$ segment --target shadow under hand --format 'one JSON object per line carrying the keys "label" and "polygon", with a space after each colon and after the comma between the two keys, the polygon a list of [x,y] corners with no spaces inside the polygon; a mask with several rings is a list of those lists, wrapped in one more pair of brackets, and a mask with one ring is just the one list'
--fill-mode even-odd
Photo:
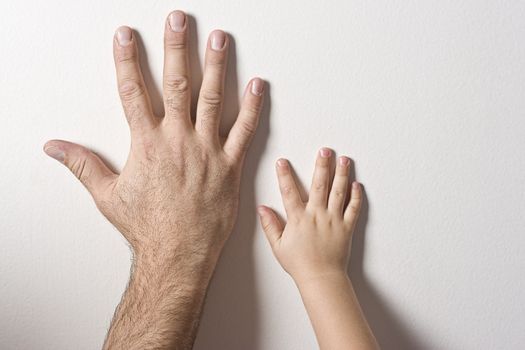
{"label": "shadow under hand", "polygon": [[[213,278],[208,292],[200,327],[195,344],[194,349],[258,350],[259,305],[258,304],[257,287],[255,283],[253,250],[254,236],[258,222],[256,215],[255,180],[257,173],[260,159],[264,151],[269,132],[269,118],[270,112],[269,83],[265,85],[265,98],[258,128],[245,160],[240,191],[240,200],[238,218],[233,232],[224,249]],[[226,103],[236,103],[230,99],[238,97],[226,94]]]}
{"label": "shadow under hand", "polygon": [[369,203],[367,199],[366,193],[363,188],[363,202],[358,222],[353,239],[351,256],[352,262],[349,269],[349,274],[355,291],[366,318],[382,350],[400,350],[398,349],[409,350],[424,349],[428,347],[410,331],[396,315],[382,298],[374,287],[367,279],[363,272],[363,263],[365,239],[365,231],[368,219],[369,209]]}
{"label": "shadow under hand", "polygon": [[[233,350],[258,349],[258,314],[257,289],[255,283],[253,249],[254,236],[258,222],[256,214],[255,181],[260,160],[265,148],[269,133],[270,97],[270,86],[266,81],[264,101],[258,128],[245,159],[240,189],[240,198],[238,218],[234,229],[224,249],[208,291],[200,326],[193,349],[226,349]],[[221,129],[221,135],[226,135],[235,121],[239,110],[238,82],[236,66],[235,41],[230,34],[230,47],[225,88],[225,96]],[[192,92],[192,119],[195,115],[198,96],[203,74],[200,62],[196,21],[194,17],[187,14],[189,25],[189,51]],[[162,95],[156,84],[149,67],[147,54],[139,34],[137,34],[141,68],[155,114],[160,117],[164,115]]]}
{"label": "shadow under hand", "polygon": [[147,52],[142,39],[139,32],[136,29],[134,32],[134,36],[137,40],[137,44],[138,48],[140,66],[144,81],[150,100],[152,108],[154,115],[160,118],[164,116],[164,107],[162,93],[159,89],[153,76],[149,64]]}

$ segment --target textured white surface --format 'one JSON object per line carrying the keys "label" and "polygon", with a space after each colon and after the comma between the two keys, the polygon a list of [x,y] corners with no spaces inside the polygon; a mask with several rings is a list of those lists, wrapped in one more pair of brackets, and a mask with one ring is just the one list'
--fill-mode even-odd
{"label": "textured white surface", "polygon": [[521,1],[277,1],[46,1],[5,1],[1,2],[0,113],[2,120],[0,143],[0,349],[98,349],[128,278],[130,256],[122,238],[97,211],[87,192],[66,169],[44,155],[40,147],[49,138],[63,138],[90,146],[119,168],[127,157],[129,135],[116,92],[111,48],[113,31],[118,25],[128,24],[139,30],[147,55],[144,66],[158,107],[162,64],[163,20],[170,10],[180,8],[192,15],[195,78],[202,76],[199,66],[208,32],[219,27],[231,33],[236,43],[230,67],[227,120],[231,121],[241,89],[251,76],[260,75],[270,82],[271,98],[267,103],[260,131],[251,149],[243,184],[241,218],[222,258],[210,290],[196,349],[316,349],[316,342],[294,285],[275,262],[254,215],[255,202],[281,207],[274,172],[274,161],[279,155],[290,158],[304,183],[309,183],[315,152],[322,145],[353,157],[358,177],[365,185],[368,203],[354,242],[351,274],[369,320],[384,349],[525,349],[525,228],[525,2]]}

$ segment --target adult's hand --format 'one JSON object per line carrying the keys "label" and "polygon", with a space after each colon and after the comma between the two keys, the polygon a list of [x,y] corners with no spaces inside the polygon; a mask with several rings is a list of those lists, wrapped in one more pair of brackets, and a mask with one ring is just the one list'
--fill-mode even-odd
{"label": "adult's hand", "polygon": [[226,138],[219,136],[219,130],[229,43],[228,35],[218,29],[211,33],[207,45],[203,78],[194,122],[190,115],[191,95],[188,44],[188,22],[183,12],[175,11],[169,15],[165,25],[165,48],[163,83],[165,116],[154,116],[139,64],[136,36],[129,27],[119,27],[114,38],[114,55],[120,96],[131,134],[131,147],[128,159],[120,174],[113,173],[98,156],[82,146],[65,141],[53,140],[46,143],[44,149],[47,154],[65,164],[90,192],[100,210],[123,235],[132,247],[134,258],[130,283],[116,312],[104,347],[113,349],[190,348],[193,343],[207,286],[219,255],[233,227],[237,212],[241,171],[246,150],[257,126],[259,114],[262,105],[264,82],[256,77],[248,83],[237,120]]}

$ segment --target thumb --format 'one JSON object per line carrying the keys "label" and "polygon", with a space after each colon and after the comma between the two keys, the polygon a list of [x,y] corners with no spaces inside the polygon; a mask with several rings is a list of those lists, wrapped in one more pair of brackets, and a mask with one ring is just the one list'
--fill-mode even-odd
{"label": "thumb", "polygon": [[257,209],[259,215],[260,221],[266,236],[272,248],[276,242],[280,239],[283,232],[282,224],[273,210],[265,206],[259,206]]}
{"label": "thumb", "polygon": [[85,147],[70,142],[59,140],[50,140],[44,146],[44,152],[51,157],[59,161],[69,168],[74,175],[78,178],[91,194],[94,197],[110,185],[117,175],[109,169],[105,163],[96,155]]}

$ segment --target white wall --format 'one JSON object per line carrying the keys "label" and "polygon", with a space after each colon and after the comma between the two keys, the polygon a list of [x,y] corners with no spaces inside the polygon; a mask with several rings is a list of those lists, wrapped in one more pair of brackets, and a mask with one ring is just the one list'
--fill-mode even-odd
{"label": "white wall", "polygon": [[[126,23],[138,29],[145,48],[144,66],[159,111],[163,22],[169,11],[178,8],[192,14],[194,68],[201,62],[207,34],[216,27],[231,32],[235,42],[229,73],[227,120],[231,123],[241,90],[249,78],[257,74],[269,80],[271,95],[245,171],[240,221],[227,246],[210,289],[196,349],[316,349],[316,343],[295,287],[273,258],[254,214],[255,203],[266,203],[281,209],[273,162],[278,156],[289,156],[304,183],[309,183],[315,152],[321,146],[328,146],[355,159],[357,178],[365,184],[368,202],[354,242],[351,274],[369,321],[384,349],[525,349],[524,248],[525,242],[525,2],[521,1],[286,1],[58,1],[3,1],[1,2],[0,149],[0,349],[99,349],[114,309],[126,285],[129,269],[129,251],[117,231],[98,213],[87,192],[66,169],[44,155],[40,147],[49,138],[64,138],[90,146],[118,167],[124,165],[130,140],[116,90],[111,49],[113,30]],[[201,78],[201,68],[195,68],[196,79]]]}

